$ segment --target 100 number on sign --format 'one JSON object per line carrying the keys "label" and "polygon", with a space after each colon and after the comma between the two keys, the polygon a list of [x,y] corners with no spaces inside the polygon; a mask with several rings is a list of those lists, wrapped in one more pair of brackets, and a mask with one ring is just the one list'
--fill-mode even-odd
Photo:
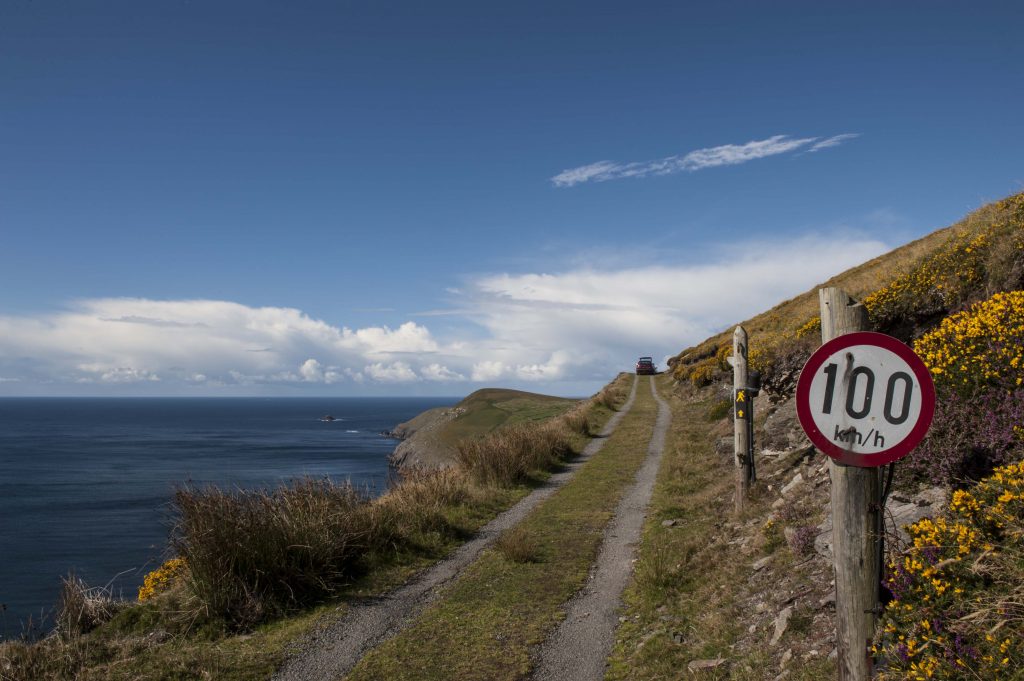
{"label": "100 number on sign", "polygon": [[850,465],[875,466],[890,462],[906,454],[920,441],[930,424],[934,408],[934,389],[927,369],[911,349],[894,338],[879,333],[861,332],[839,337],[822,346],[807,362],[801,375],[797,392],[798,413],[802,425],[815,445],[834,459]]}

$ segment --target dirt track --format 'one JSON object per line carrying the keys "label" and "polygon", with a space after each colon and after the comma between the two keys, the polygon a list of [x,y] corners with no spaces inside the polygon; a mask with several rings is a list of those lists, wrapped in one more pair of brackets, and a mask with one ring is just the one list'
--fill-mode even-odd
{"label": "dirt track", "polygon": [[650,378],[650,388],[658,405],[658,415],[645,460],[637,474],[635,483],[625,493],[605,531],[603,543],[587,583],[568,604],[566,618],[541,648],[533,678],[537,681],[596,681],[604,678],[606,661],[613,645],[621,594],[631,576],[636,545],[640,538],[647,507],[650,501],[671,419],[670,407],[657,393],[653,377]]}
{"label": "dirt track", "polygon": [[[588,459],[598,452],[633,404],[638,381],[634,380],[629,397],[622,407],[608,422],[599,437],[592,440],[578,457],[511,508],[483,527],[474,538],[447,557],[396,590],[383,596],[354,603],[344,615],[307,640],[298,654],[291,658],[273,678],[280,681],[309,681],[338,679],[352,669],[366,652],[411,624],[422,610],[437,598],[441,590],[466,567],[505,530],[516,525],[538,504],[563,486]],[[660,407],[658,425],[662,422]]]}

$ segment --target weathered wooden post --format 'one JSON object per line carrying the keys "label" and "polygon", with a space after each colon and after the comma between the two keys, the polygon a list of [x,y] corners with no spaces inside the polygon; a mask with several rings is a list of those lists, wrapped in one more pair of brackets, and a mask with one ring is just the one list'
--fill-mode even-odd
{"label": "weathered wooden post", "polygon": [[[879,469],[844,465],[829,458],[836,603],[837,664],[839,681],[868,681],[872,673],[870,647],[875,625],[880,560],[877,534],[881,518],[881,491]],[[822,342],[826,343],[835,337],[867,329],[867,312],[863,305],[856,303],[841,289],[830,287],[819,290]]]}
{"label": "weathered wooden post", "polygon": [[734,445],[735,467],[735,511],[737,515],[743,512],[749,489],[751,473],[750,450],[751,429],[749,425],[752,414],[750,407],[753,398],[747,390],[748,378],[748,334],[742,326],[737,326],[734,332],[732,361],[734,378]]}

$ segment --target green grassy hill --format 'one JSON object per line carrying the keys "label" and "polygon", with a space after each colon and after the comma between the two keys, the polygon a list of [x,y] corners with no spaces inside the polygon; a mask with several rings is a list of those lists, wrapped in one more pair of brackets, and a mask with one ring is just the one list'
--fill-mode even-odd
{"label": "green grassy hill", "polygon": [[445,442],[453,445],[461,439],[480,437],[501,426],[534,421],[539,421],[560,415],[576,404],[577,400],[508,389],[486,388],[474,392],[458,403],[457,408],[464,410],[463,414],[446,424],[439,435]]}
{"label": "green grassy hill", "polygon": [[398,425],[393,432],[402,440],[391,457],[391,464],[400,467],[414,466],[429,468],[438,468],[452,465],[456,460],[458,443],[479,440],[501,427],[538,422],[564,414],[580,401],[509,389],[487,388],[474,392],[452,407],[443,407],[429,410],[404,423]]}

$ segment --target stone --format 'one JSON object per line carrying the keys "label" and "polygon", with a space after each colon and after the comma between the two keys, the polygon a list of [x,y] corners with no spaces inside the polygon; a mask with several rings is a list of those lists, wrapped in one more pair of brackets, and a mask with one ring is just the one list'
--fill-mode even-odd
{"label": "stone", "polygon": [[775,629],[772,637],[770,641],[770,645],[774,646],[778,644],[786,630],[787,629],[789,620],[793,612],[793,606],[788,606],[781,611],[775,621]]}
{"label": "stone", "polygon": [[666,528],[670,527],[674,527],[677,523],[677,519],[669,519],[671,520],[666,520],[662,521],[661,526]]}
{"label": "stone", "polygon": [[944,487],[929,487],[909,498],[891,495],[886,504],[886,528],[889,533],[898,533],[904,543],[910,544],[910,538],[904,527],[923,518],[935,515],[945,504],[948,492]]}
{"label": "stone", "polygon": [[758,560],[753,563],[752,568],[755,572],[761,570],[767,566],[772,560],[772,556],[767,556]]}
{"label": "stone", "polygon": [[804,482],[804,476],[798,472],[791,481],[784,486],[781,491],[782,496],[785,497]]}
{"label": "stone", "polygon": [[785,669],[788,664],[791,660],[793,656],[793,650],[790,648],[785,651],[782,656],[780,660],[780,668]]}
{"label": "stone", "polygon": [[778,509],[782,507],[786,502],[785,498],[780,497],[780,498],[773,502],[772,507],[774,509]]}
{"label": "stone", "polygon": [[725,658],[716,658],[712,659],[703,659],[693,660],[688,663],[687,667],[689,671],[694,672],[702,670],[713,669],[717,668],[726,663]]}

